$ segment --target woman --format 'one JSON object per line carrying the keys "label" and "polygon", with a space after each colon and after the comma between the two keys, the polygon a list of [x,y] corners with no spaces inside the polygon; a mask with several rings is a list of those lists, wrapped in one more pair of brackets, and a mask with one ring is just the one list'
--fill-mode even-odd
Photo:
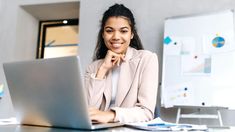
{"label": "woman", "polygon": [[135,21],[132,12],[122,4],[115,4],[108,9],[103,15],[101,26],[98,36],[98,39],[94,55],[94,62],[88,66],[85,75],[85,86],[87,90],[88,105],[90,106],[89,111],[92,121],[101,123],[114,122],[120,122],[124,123],[128,122],[147,121],[153,119],[156,102],[158,83],[158,63],[157,54],[144,50],[135,27]]}

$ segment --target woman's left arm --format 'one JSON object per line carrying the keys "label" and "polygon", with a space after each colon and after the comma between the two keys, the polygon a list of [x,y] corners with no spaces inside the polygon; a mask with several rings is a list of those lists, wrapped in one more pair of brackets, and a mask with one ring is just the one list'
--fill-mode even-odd
{"label": "woman's left arm", "polygon": [[154,113],[157,99],[158,81],[158,74],[159,70],[158,61],[157,55],[155,53],[151,53],[144,57],[143,63],[141,63],[142,67],[140,72],[139,75],[139,82],[138,89],[137,102],[134,107],[126,108],[118,107],[110,108],[115,111],[116,116],[114,121],[127,122],[146,121],[150,120],[154,118]]}

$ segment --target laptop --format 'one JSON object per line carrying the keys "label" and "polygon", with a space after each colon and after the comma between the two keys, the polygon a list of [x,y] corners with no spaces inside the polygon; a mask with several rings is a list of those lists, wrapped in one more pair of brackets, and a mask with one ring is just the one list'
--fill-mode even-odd
{"label": "laptop", "polygon": [[119,123],[93,124],[89,117],[88,112],[88,108],[85,90],[83,86],[83,78],[81,70],[80,61],[79,57],[75,56],[69,57],[62,57],[58,58],[42,59],[26,61],[5,63],[3,65],[5,75],[7,82],[16,116],[19,123],[26,125],[46,126],[67,128],[92,130],[120,126],[123,124]]}

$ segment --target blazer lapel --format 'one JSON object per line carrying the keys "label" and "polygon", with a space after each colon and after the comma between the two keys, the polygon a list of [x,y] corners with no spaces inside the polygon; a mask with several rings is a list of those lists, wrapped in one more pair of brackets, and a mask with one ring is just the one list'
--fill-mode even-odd
{"label": "blazer lapel", "polygon": [[112,73],[110,70],[109,73],[107,75],[106,86],[104,87],[106,87],[104,91],[105,101],[106,102],[105,105],[105,111],[108,107],[109,109],[110,101],[111,103],[112,89]]}
{"label": "blazer lapel", "polygon": [[126,55],[126,61],[124,62],[122,62],[121,67],[119,79],[118,85],[117,96],[115,104],[116,106],[120,106],[128,93],[128,92],[130,89],[133,82],[136,70],[136,69],[138,66],[139,60],[140,58],[138,57],[132,58],[134,55],[135,57],[134,52],[132,48],[128,48],[128,51]]}

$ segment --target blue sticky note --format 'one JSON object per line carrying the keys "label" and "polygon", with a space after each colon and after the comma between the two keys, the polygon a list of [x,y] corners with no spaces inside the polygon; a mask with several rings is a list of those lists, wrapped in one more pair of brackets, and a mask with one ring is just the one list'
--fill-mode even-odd
{"label": "blue sticky note", "polygon": [[164,38],[164,44],[168,44],[167,45],[172,42],[171,38],[168,36]]}

